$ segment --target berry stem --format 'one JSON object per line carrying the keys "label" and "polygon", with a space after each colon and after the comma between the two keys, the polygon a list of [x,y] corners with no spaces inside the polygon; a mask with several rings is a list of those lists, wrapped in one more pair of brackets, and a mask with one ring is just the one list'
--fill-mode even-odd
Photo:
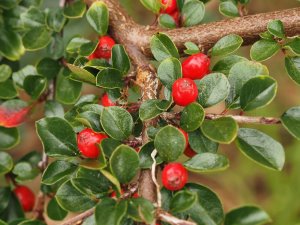
{"label": "berry stem", "polygon": [[157,207],[160,208],[161,208],[162,202],[162,197],[160,191],[160,187],[157,181],[156,176],[156,161],[155,156],[157,155],[157,151],[155,148],[151,154],[151,157],[153,161],[153,163],[151,169],[152,178],[153,182],[156,186],[157,196]]}

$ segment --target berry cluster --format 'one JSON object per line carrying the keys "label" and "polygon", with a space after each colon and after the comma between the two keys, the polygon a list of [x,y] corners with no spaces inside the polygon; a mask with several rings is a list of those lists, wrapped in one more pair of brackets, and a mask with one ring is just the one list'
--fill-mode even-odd
{"label": "berry cluster", "polygon": [[176,25],[179,26],[180,19],[180,15],[179,10],[177,6],[177,1],[175,0],[161,0],[161,3],[162,7],[160,11],[161,14],[167,14],[171,16],[174,20]]}
{"label": "berry cluster", "polygon": [[111,37],[107,36],[103,36],[99,38],[97,47],[96,48],[94,52],[90,55],[89,55],[88,59],[90,60],[99,58],[110,59],[111,57],[111,51],[113,47],[115,44],[115,42]]}

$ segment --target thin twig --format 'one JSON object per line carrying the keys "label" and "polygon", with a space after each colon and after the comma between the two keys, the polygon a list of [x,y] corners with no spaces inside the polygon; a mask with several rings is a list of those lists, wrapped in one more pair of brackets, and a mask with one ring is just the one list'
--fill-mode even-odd
{"label": "thin twig", "polygon": [[168,223],[172,225],[198,225],[194,222],[188,221],[180,219],[164,211],[160,211],[162,210],[158,211],[157,216],[160,220]]}
{"label": "thin twig", "polygon": [[70,225],[77,224],[81,222],[86,218],[94,214],[95,208],[92,208],[88,210],[68,220],[61,224],[62,225]]}
{"label": "thin twig", "polygon": [[157,181],[156,176],[156,161],[155,156],[157,155],[157,151],[155,148],[151,154],[151,157],[153,161],[152,167],[151,170],[152,179],[154,184],[155,184],[157,193],[157,207],[160,208],[161,208],[162,203],[162,199],[160,191],[160,187]]}

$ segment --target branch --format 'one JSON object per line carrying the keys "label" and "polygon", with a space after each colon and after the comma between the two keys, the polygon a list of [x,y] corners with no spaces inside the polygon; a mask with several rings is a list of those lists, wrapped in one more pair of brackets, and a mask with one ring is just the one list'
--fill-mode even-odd
{"label": "branch", "polygon": [[180,219],[164,211],[159,211],[157,214],[158,218],[162,221],[166,222],[172,225],[198,225],[194,222],[188,221]]}
{"label": "branch", "polygon": [[68,220],[61,224],[62,225],[69,225],[78,224],[84,220],[86,218],[94,214],[95,208],[92,208],[88,210]]}

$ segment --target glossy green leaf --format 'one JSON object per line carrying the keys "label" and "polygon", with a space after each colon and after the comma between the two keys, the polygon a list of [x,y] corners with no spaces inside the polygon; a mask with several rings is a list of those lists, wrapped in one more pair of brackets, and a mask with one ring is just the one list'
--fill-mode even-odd
{"label": "glossy green leaf", "polygon": [[156,35],[152,36],[150,43],[151,50],[154,57],[157,61],[161,61],[165,59],[170,57],[179,58],[179,54],[177,49],[175,45],[170,38],[166,35],[162,33],[157,33]]}
{"label": "glossy green leaf", "polygon": [[41,76],[31,75],[30,75],[25,78],[23,86],[25,91],[34,99],[36,99],[45,91],[47,83],[47,79]]}
{"label": "glossy green leaf", "polygon": [[[15,195],[11,191],[10,195],[9,200],[7,207],[0,213],[2,219],[6,221],[10,221],[14,220],[18,218],[24,218],[25,216],[22,207],[19,202],[19,201]],[[18,225],[20,222],[19,220],[19,222]],[[1,200],[0,202],[2,202]]]}
{"label": "glossy green leaf", "polygon": [[1,65],[0,66],[0,82],[4,82],[5,81],[11,76],[12,72],[12,70],[9,65],[3,64]]}
{"label": "glossy green leaf", "polygon": [[0,149],[10,149],[16,146],[20,141],[20,137],[19,130],[16,128],[7,128],[0,126]]}
{"label": "glossy green leaf", "polygon": [[105,198],[96,206],[95,213],[96,224],[107,225],[120,225],[123,218],[125,217],[127,209],[127,202],[125,201],[116,202],[116,200],[109,198]]}
{"label": "glossy green leaf", "polygon": [[[1,187],[0,190],[0,200],[1,198],[0,207],[0,214],[1,216],[2,211],[6,209],[9,203],[10,198],[11,194],[11,191],[9,187]],[[0,157],[2,158],[1,156],[3,152],[0,152]],[[0,169],[1,171],[2,169],[2,168]]]}
{"label": "glossy green leaf", "polygon": [[184,136],[182,132],[178,129],[170,125],[168,125],[159,130],[155,137],[154,144],[155,147],[163,161],[167,161],[168,162],[177,160],[182,153],[184,152],[186,144],[186,141]]}
{"label": "glossy green leaf", "polygon": [[238,134],[236,142],[237,146],[241,151],[244,154],[255,162],[261,165],[271,169],[280,170],[283,168],[285,159],[285,153],[283,148],[281,144],[269,136],[257,130],[248,128],[240,128]]}
{"label": "glossy green leaf", "polygon": [[296,83],[300,85],[300,57],[286,57],[285,60],[285,67],[287,72],[291,79],[296,82]]}
{"label": "glossy green leaf", "polygon": [[201,128],[202,131],[205,136],[214,141],[219,143],[228,144],[232,142],[236,137],[237,136],[238,126],[235,120],[230,117],[222,117],[217,119],[211,120],[205,120],[202,125]]}
{"label": "glossy green leaf", "polygon": [[196,201],[198,200],[197,197],[198,197],[196,193],[185,190],[184,191],[180,191],[175,193],[171,200],[170,205],[170,210],[175,213],[183,212],[191,208]]}
{"label": "glossy green leaf", "polygon": [[48,117],[40,120],[36,122],[37,133],[38,133],[40,139],[43,144],[44,149],[47,155],[54,157],[65,157],[63,156],[70,157],[79,155],[77,147],[76,135],[71,126],[67,121],[61,118],[57,117]]}
{"label": "glossy green leaf", "polygon": [[234,2],[230,0],[225,0],[227,1],[222,1],[219,5],[219,12],[223,15],[227,17],[238,17],[239,15],[238,7],[237,6]]}
{"label": "glossy green leaf", "polygon": [[23,46],[21,38],[19,34],[15,32],[8,29],[0,29],[0,34],[1,32],[0,39],[0,54],[2,55],[8,59],[13,61],[17,60],[21,59],[20,58],[25,52],[24,46]]}
{"label": "glossy green leaf", "polygon": [[181,114],[180,123],[180,127],[186,131],[189,132],[193,131],[199,128],[204,120],[205,114],[204,110],[200,104],[194,102],[190,104],[184,108]]}
{"label": "glossy green leaf", "polygon": [[[151,168],[152,164],[153,164],[153,160],[151,156],[151,154],[154,150],[155,149],[153,141],[147,143],[141,147],[138,153],[139,154],[140,164],[140,168],[146,169],[147,168]],[[157,155],[156,154],[155,161],[156,159],[156,164],[158,164],[162,163],[162,158]]]}
{"label": "glossy green leaf", "polygon": [[279,38],[283,38],[285,37],[285,33],[284,28],[282,21],[278,20],[273,20],[269,22],[267,26],[268,31],[273,35]]}
{"label": "glossy green leaf", "polygon": [[25,28],[29,28],[29,29],[37,27],[41,27],[45,26],[46,21],[44,12],[43,12],[39,9],[36,7],[32,6],[26,11],[20,15],[21,22]]}
{"label": "glossy green leaf", "polygon": [[98,35],[102,36],[106,34],[108,29],[109,17],[109,13],[107,7],[104,3],[100,1],[96,1],[91,5],[86,14],[87,21],[88,21],[91,26],[98,34]]}
{"label": "glossy green leaf", "polygon": [[[0,175],[2,175],[8,173],[13,167],[13,160],[9,154],[5,152],[0,152]],[[1,206],[0,208],[1,209]],[[0,211],[1,213],[1,210]]]}
{"label": "glossy green leaf", "polygon": [[45,47],[50,43],[51,39],[51,33],[44,27],[36,27],[34,28],[33,28],[27,32],[25,34],[22,39],[22,41],[26,50],[29,51],[35,51],[41,49]]}
{"label": "glossy green leaf", "polygon": [[16,4],[18,4],[20,0],[2,0],[0,3],[0,7],[4,9],[10,9],[16,6],[18,5]]}
{"label": "glossy green leaf", "polygon": [[267,105],[275,98],[277,91],[277,81],[269,76],[258,76],[253,78],[252,78],[244,84],[241,90],[240,97],[240,103],[241,107],[244,111],[248,111],[263,107]]}
{"label": "glossy green leaf", "polygon": [[190,0],[190,1],[185,3],[183,6],[181,13],[182,18],[182,22],[183,26],[187,27],[192,26],[199,24],[202,20],[204,16],[205,12],[205,7],[203,2],[195,0]]}
{"label": "glossy green leaf", "polygon": [[86,8],[86,5],[84,1],[82,0],[76,0],[69,4],[65,7],[64,8],[64,16],[68,18],[79,18],[83,16],[85,12]]}
{"label": "glossy green leaf", "polygon": [[216,153],[218,150],[219,143],[213,141],[208,138],[202,133],[201,129],[198,129],[194,131],[189,133],[188,132],[188,137],[190,146],[195,152],[200,153],[210,152],[211,153]]}
{"label": "glossy green leaf", "polygon": [[96,113],[92,111],[84,111],[86,112],[79,113],[76,118],[76,120],[77,120],[86,126],[91,128],[95,131],[98,132],[102,131],[101,125],[100,122],[100,114]]}
{"label": "glossy green leaf", "polygon": [[153,205],[153,203],[146,199],[142,198],[133,198],[128,201],[128,214],[134,221],[143,222],[147,224],[151,224],[153,222],[155,214],[155,209]]}
{"label": "glossy green leaf", "polygon": [[88,43],[91,41],[85,38],[79,37],[75,37],[73,38],[69,41],[69,42],[66,47],[66,51],[70,53],[75,53],[79,51],[81,45],[82,46],[84,44]]}
{"label": "glossy green leaf", "polygon": [[30,163],[26,162],[20,162],[15,165],[13,170],[12,172],[15,176],[16,174],[16,181],[20,182],[28,180],[33,180],[39,173],[39,171],[37,167],[33,167]]}
{"label": "glossy green leaf", "polygon": [[59,117],[63,118],[64,116],[64,110],[63,106],[59,103],[53,100],[48,100],[47,102],[46,100],[45,109],[45,117]]}
{"label": "glossy green leaf", "polygon": [[229,161],[226,156],[219,154],[212,153],[208,152],[204,153],[201,153],[196,155],[184,163],[184,166],[190,171],[198,173],[207,172],[212,172],[221,171],[227,169],[229,166]]}
{"label": "glossy green leaf", "polygon": [[230,90],[230,85],[228,80],[226,76],[220,73],[213,73],[206,76],[200,80],[197,80],[196,82],[198,89],[198,97],[197,101],[205,108],[215,105],[225,100],[229,94]]}
{"label": "glossy green leaf", "polygon": [[184,51],[185,54],[192,55],[200,52],[200,50],[198,46],[192,42],[188,42],[184,43],[184,44],[187,49],[185,50]]}
{"label": "glossy green leaf", "polygon": [[161,4],[159,0],[140,0],[140,1],[143,5],[146,8],[156,14],[158,14],[161,8]]}
{"label": "glossy green leaf", "polygon": [[77,166],[74,164],[66,161],[62,161],[58,160],[59,161],[55,161],[48,166],[44,172],[42,176],[42,183],[44,184],[51,185],[61,180],[67,176],[71,174],[76,170]]}
{"label": "glossy green leaf", "polygon": [[97,75],[96,80],[96,85],[100,87],[109,89],[122,88],[124,84],[124,83],[122,80],[122,74],[119,70],[112,68],[102,69]]}
{"label": "glossy green leaf", "polygon": [[66,19],[64,15],[63,14],[63,9],[59,8],[57,9],[49,9],[46,15],[46,19],[47,25],[48,27],[56,32],[61,32],[66,22]]}
{"label": "glossy green leaf", "polygon": [[22,69],[18,71],[13,73],[12,76],[14,83],[21,88],[23,88],[23,84],[26,77],[30,75],[34,75],[37,74],[36,68],[35,67],[31,65],[28,65],[22,68]]}
{"label": "glossy green leaf", "polygon": [[264,61],[270,58],[274,55],[280,50],[280,46],[276,41],[272,40],[273,41],[269,40],[262,39],[254,43],[251,47],[250,52],[250,56],[252,60],[259,61]]}
{"label": "glossy green leaf", "polygon": [[269,31],[265,31],[265,32],[259,34],[259,36],[263,39],[270,40],[274,40],[274,35],[272,35]]}
{"label": "glossy green leaf", "polygon": [[128,111],[122,108],[115,106],[111,106],[113,107],[108,107],[104,108],[104,109],[101,116],[101,123],[103,128],[108,135],[113,138],[117,140],[121,141],[129,137],[131,134],[134,126],[132,117]]}
{"label": "glossy green leaf", "polygon": [[104,197],[107,196],[109,190],[110,189],[102,185],[97,181],[94,180],[89,177],[82,177],[80,178],[72,178],[71,181],[73,186],[82,193],[91,198],[91,199],[95,199],[95,198],[99,199]]}
{"label": "glossy green leaf", "polygon": [[46,48],[47,54],[54,59],[57,60],[63,57],[64,53],[64,48],[65,48],[64,44],[63,39],[59,34],[60,33],[53,34],[51,41]]}
{"label": "glossy green leaf", "polygon": [[164,111],[157,107],[157,105],[160,101],[156,99],[149,99],[151,100],[144,101],[141,105],[139,109],[139,116],[142,121],[144,121],[152,119],[156,117],[162,113]]}
{"label": "glossy green leaf", "polygon": [[61,67],[58,61],[50,58],[45,58],[41,59],[38,63],[36,67],[37,73],[45,77],[50,80],[57,76],[61,68]]}
{"label": "glossy green leaf", "polygon": [[297,107],[293,107],[287,110],[281,117],[281,121],[283,125],[291,135],[300,140],[300,108],[299,106]]}
{"label": "glossy green leaf", "polygon": [[112,172],[120,182],[121,183],[129,183],[137,174],[139,167],[139,159],[138,155],[136,151],[130,147],[125,145],[120,145],[112,154],[110,158],[110,167]]}
{"label": "glossy green leaf", "polygon": [[284,45],[284,49],[285,48],[289,50],[294,54],[298,56],[300,56],[300,37],[297,37],[291,40],[291,41]]}
{"label": "glossy green leaf", "polygon": [[212,71],[222,73],[226,75],[228,75],[231,68],[237,63],[243,61],[247,61],[247,59],[241,56],[235,55],[230,55],[221,59],[213,66]]}
{"label": "glossy green leaf", "polygon": [[55,197],[59,205],[65,210],[73,212],[78,212],[85,211],[93,207],[96,203],[89,198],[85,195],[77,190],[72,184],[70,180],[66,182],[60,186],[56,193]]}
{"label": "glossy green leaf", "polygon": [[239,49],[243,42],[243,39],[238,35],[233,34],[229,34],[229,35],[223,37],[219,40],[217,42],[213,47],[211,50],[212,57],[213,56],[220,56],[227,55],[234,52],[238,49]]}
{"label": "glossy green leaf", "polygon": [[47,206],[47,215],[50,219],[58,221],[62,220],[67,216],[68,212],[60,207],[55,198],[54,198],[50,200]]}
{"label": "glossy green leaf", "polygon": [[77,66],[71,64],[67,64],[68,68],[73,72],[70,75],[70,79],[72,79],[76,81],[86,82],[94,85],[96,82],[96,80],[95,76],[88,71],[84,69]]}
{"label": "glossy green leaf", "polygon": [[272,222],[268,214],[264,211],[258,207],[254,206],[243,206],[238,208],[237,208],[230,211],[226,214],[224,225],[230,225],[234,224],[245,225],[259,225],[268,223]]}
{"label": "glossy green leaf", "polygon": [[164,86],[171,90],[172,88],[173,83],[178,79],[182,77],[182,72],[181,65],[180,61],[176,58],[171,57],[166,59],[161,62],[157,70],[157,73],[158,77]]}
{"label": "glossy green leaf", "polygon": [[119,70],[124,75],[126,75],[130,69],[130,61],[128,56],[126,52],[124,47],[121,45],[117,44],[113,46],[112,51],[112,65],[114,68]]}
{"label": "glossy green leaf", "polygon": [[3,82],[0,82],[0,99],[11,99],[17,97],[18,95],[17,91],[12,80],[9,79]]}
{"label": "glossy green leaf", "polygon": [[161,27],[166,28],[176,28],[176,23],[173,17],[168,14],[160,14],[158,18],[158,22]]}

